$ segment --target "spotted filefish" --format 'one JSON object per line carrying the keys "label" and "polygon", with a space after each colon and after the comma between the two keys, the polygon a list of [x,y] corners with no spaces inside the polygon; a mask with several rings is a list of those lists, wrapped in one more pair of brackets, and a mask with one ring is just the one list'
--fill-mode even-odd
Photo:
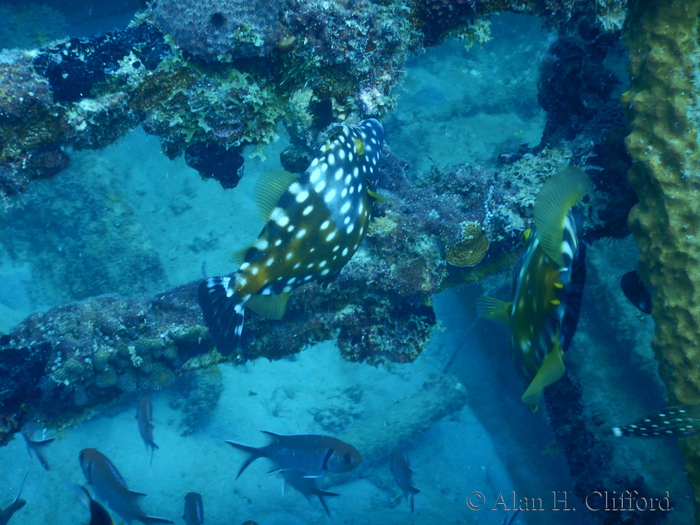
{"label": "spotted filefish", "polygon": [[524,233],[525,247],[516,264],[513,276],[513,301],[507,302],[488,297],[480,297],[476,303],[479,316],[509,325],[511,356],[517,371],[526,386],[526,390],[521,399],[534,411],[546,387],[561,378],[564,373],[563,354],[569,347],[577,326],[586,274],[585,265],[585,244],[578,239],[576,222],[571,211],[572,206],[592,189],[590,179],[581,169],[567,168],[549,178],[538,192],[534,208],[534,227]]}
{"label": "spotted filefish", "polygon": [[81,467],[87,481],[92,487],[97,498],[106,504],[127,523],[131,523],[135,520],[147,525],[159,523],[175,523],[166,518],[151,516],[146,515],[139,505],[138,498],[144,494],[129,490],[124,479],[111,461],[103,454],[95,448],[87,448],[80,451],[79,458]]}
{"label": "spotted filefish", "polygon": [[682,405],[670,407],[644,417],[632,424],[622,427],[613,427],[612,432],[614,436],[620,437],[625,436],[648,437],[690,437],[700,432],[700,405]]}
{"label": "spotted filefish", "polygon": [[229,356],[239,345],[243,326],[245,305],[267,318],[279,319],[283,316],[288,293],[295,288],[311,281],[330,282],[353,256],[367,230],[378,176],[378,166],[384,135],[382,125],[376,119],[369,119],[356,126],[340,125],[335,127],[306,171],[298,177],[285,172],[276,172],[262,177],[256,188],[256,199],[266,223],[257,240],[245,253],[238,271],[231,275],[208,278],[199,285],[198,298],[207,325],[220,353]]}
{"label": "spotted filefish", "polygon": [[263,447],[254,447],[230,441],[225,442],[234,447],[249,453],[249,457],[244,462],[237,473],[236,480],[254,460],[264,456],[277,464],[271,472],[290,470],[296,470],[303,471],[308,476],[315,477],[322,476],[328,473],[339,473],[351,470],[362,462],[362,457],[355,447],[336,438],[329,436],[313,434],[283,435],[267,431],[261,431],[272,438],[271,442]]}

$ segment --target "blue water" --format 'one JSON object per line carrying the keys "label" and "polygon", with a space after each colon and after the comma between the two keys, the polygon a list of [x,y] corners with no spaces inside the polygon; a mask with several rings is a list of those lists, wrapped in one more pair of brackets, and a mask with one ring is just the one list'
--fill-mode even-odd
{"label": "blue water", "polygon": [[[0,507],[10,503],[27,473],[23,496],[28,502],[11,523],[63,525],[87,522],[86,510],[76,501],[66,482],[84,483],[77,456],[81,448],[97,447],[115,463],[131,489],[148,494],[141,502],[146,512],[180,521],[185,493],[193,491],[203,494],[207,523],[222,525],[254,520],[260,524],[413,524],[472,523],[499,525],[515,500],[541,502],[542,510],[519,513],[513,524],[581,524],[597,522],[600,517],[575,498],[565,457],[558,452],[544,413],[531,414],[519,400],[523,389],[511,365],[506,334],[501,328],[475,318],[474,301],[481,293],[507,294],[509,274],[487,278],[484,283],[447,290],[434,299],[438,321],[431,344],[415,363],[378,368],[342,361],[332,341],[308,349],[295,358],[277,362],[255,361],[239,367],[221,366],[224,389],[219,404],[198,432],[182,437],[179,412],[170,407],[175,388],[153,393],[157,450],[151,467],[135,423],[135,398],[126,396],[121,405],[58,434],[45,453],[53,470],[45,472],[35,460],[28,458],[21,437],[0,450]],[[385,119],[387,141],[394,152],[409,161],[417,178],[434,164],[469,163],[492,165],[499,152],[515,150],[522,143],[537,144],[544,125],[544,114],[536,110],[523,113],[523,106],[536,106],[537,58],[551,37],[535,19],[507,15],[495,20],[492,43],[466,51],[460,42],[451,42],[411,60],[397,109]],[[71,153],[72,166],[52,180],[40,182],[24,197],[29,207],[73,184],[91,187],[100,198],[85,206],[119,206],[137,230],[120,236],[126,245],[137,235],[144,249],[158,254],[163,273],[160,287],[154,283],[151,292],[201,278],[203,266],[210,276],[233,271],[231,255],[254,240],[261,226],[249,195],[260,172],[279,167],[276,160],[286,141],[264,149],[268,160],[248,159],[245,178],[233,194],[212,181],[205,182],[180,159],[170,161],[159,152],[159,141],[138,129],[104,150]],[[342,495],[327,500],[333,519],[328,518],[315,498],[310,503],[289,487],[282,496],[282,480],[265,459],[254,462],[238,480],[233,479],[245,455],[225,444],[225,439],[261,446],[267,441],[259,429],[283,433],[324,433],[319,415],[336,419],[338,429],[362,428],[363,421],[375,419],[401,399],[417,390],[431,374],[440,374],[451,360],[450,373],[468,390],[467,405],[401,445],[410,459],[417,488],[414,515],[393,483],[386,460],[375,463],[359,477],[328,489]],[[571,372],[581,384],[588,417],[622,425],[664,404],[664,393],[649,346],[654,324],[625,301],[616,281],[636,263],[634,243],[629,240],[596,242],[589,249],[589,280],[577,336],[566,358]],[[20,251],[14,238],[12,258],[6,246],[0,246],[0,330],[7,331],[32,312],[72,300],[56,276],[49,279],[31,250]],[[676,506],[668,523],[691,523],[692,505],[676,441],[616,441],[612,467],[624,477],[644,476],[652,493],[661,497],[669,490]],[[69,246],[55,245],[52,262],[57,276],[79,264]],[[109,291],[130,294],[129,284],[116,280]],[[482,493],[484,508],[470,510],[466,501],[478,501]],[[560,512],[563,496],[578,511]],[[119,225],[112,225],[112,234],[119,238]],[[601,304],[618,314],[609,317]]]}

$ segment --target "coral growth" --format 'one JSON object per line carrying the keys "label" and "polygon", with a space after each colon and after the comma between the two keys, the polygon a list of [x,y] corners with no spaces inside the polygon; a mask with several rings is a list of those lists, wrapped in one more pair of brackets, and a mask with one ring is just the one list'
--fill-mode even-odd
{"label": "coral growth", "polygon": [[171,35],[182,49],[192,54],[209,61],[229,61],[237,59],[266,56],[274,49],[284,45],[284,39],[290,36],[280,21],[280,2],[275,0],[156,0],[149,6],[156,21]]}
{"label": "coral growth", "polygon": [[462,267],[469,267],[476,266],[484,258],[489,247],[489,242],[488,238],[483,232],[480,224],[473,222],[464,222],[461,239],[454,244],[446,246],[446,258],[447,262],[455,266]]}
{"label": "coral growth", "polygon": [[[625,36],[633,78],[629,91],[623,97],[632,129],[625,142],[635,163],[629,173],[629,180],[640,201],[631,211],[629,225],[639,246],[640,258],[638,271],[651,295],[656,329],[652,345],[660,365],[660,373],[669,390],[669,405],[682,404],[694,405],[700,401],[700,239],[697,235],[700,224],[697,201],[699,171],[697,59],[699,48],[695,35],[699,28],[700,1],[680,3],[666,0],[652,6],[642,3],[634,3],[632,23]],[[693,437],[682,442],[681,447],[685,456],[688,475],[695,492],[696,523],[700,522],[700,441]]]}
{"label": "coral growth", "polygon": [[196,432],[207,419],[216,407],[223,389],[223,375],[217,366],[212,366],[194,371],[182,377],[175,393],[170,402],[171,407],[178,410],[183,414],[180,423],[181,435],[185,436]]}

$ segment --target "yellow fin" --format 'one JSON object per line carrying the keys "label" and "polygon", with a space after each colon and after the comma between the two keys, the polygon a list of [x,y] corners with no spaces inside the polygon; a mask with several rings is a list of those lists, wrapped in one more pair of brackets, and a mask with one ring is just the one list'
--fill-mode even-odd
{"label": "yellow fin", "polygon": [[367,191],[368,195],[377,201],[381,203],[382,202],[386,202],[386,198],[383,196],[373,191],[368,189]]}
{"label": "yellow fin", "polygon": [[548,257],[560,266],[564,266],[563,253],[563,241],[564,223],[566,216],[573,205],[582,197],[591,190],[592,184],[588,175],[580,168],[568,167],[549,178],[542,186],[536,198],[534,208],[534,216],[535,228],[542,248]]}
{"label": "yellow fin", "polygon": [[282,293],[284,294],[272,295],[252,295],[246,303],[246,306],[259,315],[267,319],[279,320],[283,318],[286,308],[287,302],[289,297],[289,293]]}
{"label": "yellow fin", "polygon": [[264,222],[268,221],[282,194],[287,190],[290,185],[298,176],[283,170],[276,170],[263,173],[258,180],[255,185],[253,197],[258,207]]}
{"label": "yellow fin", "polygon": [[245,257],[250,247],[246,247],[241,249],[234,252],[231,257],[231,261],[235,264],[241,265],[245,260]]}
{"label": "yellow fin", "polygon": [[510,315],[512,304],[513,303],[504,301],[487,296],[482,296],[477,299],[476,303],[477,315],[482,318],[497,322],[501,324],[508,325],[510,324]]}
{"label": "yellow fin", "polygon": [[525,403],[531,406],[536,405],[544,389],[558,380],[565,374],[565,367],[563,363],[563,352],[560,347],[558,341],[558,331],[557,333],[557,341],[554,347],[547,356],[533,379],[521,399]]}

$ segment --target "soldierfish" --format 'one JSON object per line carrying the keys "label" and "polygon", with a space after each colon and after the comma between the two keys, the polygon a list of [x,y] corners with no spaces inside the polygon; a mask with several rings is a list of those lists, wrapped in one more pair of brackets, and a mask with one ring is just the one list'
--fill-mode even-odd
{"label": "soldierfish", "polygon": [[185,497],[185,503],[183,519],[185,520],[186,525],[200,525],[204,524],[204,515],[203,502],[201,494],[193,492],[189,492]]}
{"label": "soldierfish", "polygon": [[413,471],[410,467],[410,463],[405,453],[399,450],[395,450],[390,457],[390,469],[393,475],[397,487],[401,489],[407,502],[410,502],[411,512],[414,512],[414,495],[421,491],[413,485],[412,476]]}
{"label": "soldierfish", "polygon": [[14,513],[26,505],[26,501],[20,498],[23,486],[26,479],[26,474],[15,499],[9,506],[2,510],[0,510],[0,525],[7,525]]}
{"label": "soldierfish", "polygon": [[483,296],[477,302],[477,311],[481,317],[504,323],[510,327],[511,356],[517,371],[526,386],[522,401],[535,410],[545,388],[559,379],[565,372],[563,355],[570,345],[577,326],[586,274],[585,261],[585,244],[578,239],[576,222],[571,212],[573,205],[591,190],[591,180],[581,169],[569,167],[551,176],[543,185],[537,195],[534,208],[534,228],[525,232],[525,248],[516,265],[513,275],[513,298],[511,303]]}
{"label": "soldierfish", "polygon": [[311,502],[311,496],[316,495],[319,499],[327,515],[330,517],[330,512],[324,499],[324,496],[338,496],[340,494],[323,490],[318,485],[318,477],[308,477],[305,472],[297,470],[286,470],[281,472],[286,483],[305,496],[308,501]]}
{"label": "soldierfish", "polygon": [[638,420],[634,423],[623,427],[613,427],[612,432],[614,436],[657,437],[689,437],[700,433],[700,405],[682,405],[669,407],[648,415]]}
{"label": "soldierfish", "polygon": [[225,441],[233,446],[250,454],[240,468],[236,478],[257,458],[265,457],[276,463],[278,467],[269,472],[274,472],[295,469],[305,472],[309,476],[320,476],[330,473],[339,473],[351,470],[362,462],[362,458],[359,452],[351,445],[330,436],[311,434],[289,435],[282,435],[266,431],[261,431],[273,439],[267,446],[258,448],[229,441]]}
{"label": "soldierfish", "polygon": [[151,399],[148,397],[142,397],[138,404],[136,417],[138,425],[138,429],[142,439],[147,447],[150,447],[151,451],[150,461],[149,465],[152,464],[154,450],[159,448],[153,439],[153,432],[154,426],[152,422],[153,416],[153,409]]}
{"label": "soldierfish", "polygon": [[113,511],[121,516],[129,524],[136,520],[145,524],[166,523],[175,523],[169,519],[161,517],[147,516],[140,507],[137,498],[146,495],[128,489],[125,481],[117,469],[106,456],[94,448],[82,449],[79,456],[80,464],[87,481],[92,487],[97,498],[106,503]]}
{"label": "soldierfish", "polygon": [[23,427],[21,433],[26,443],[28,453],[30,457],[34,454],[41,465],[46,471],[50,470],[49,465],[43,454],[42,449],[55,440],[55,438],[51,438],[38,440],[34,440],[32,437],[36,429],[36,423],[29,423]]}
{"label": "soldierfish", "polygon": [[256,188],[255,196],[266,224],[255,242],[245,253],[239,269],[232,275],[207,278],[198,287],[198,297],[204,318],[219,352],[225,355],[231,354],[239,344],[243,327],[245,306],[267,318],[282,319],[289,291],[312,281],[331,282],[354,254],[367,231],[373,202],[378,196],[374,193],[379,171],[378,167],[384,136],[383,126],[376,119],[368,119],[355,126],[339,125],[334,128],[305,172],[298,176],[284,172],[277,172],[261,177]]}

